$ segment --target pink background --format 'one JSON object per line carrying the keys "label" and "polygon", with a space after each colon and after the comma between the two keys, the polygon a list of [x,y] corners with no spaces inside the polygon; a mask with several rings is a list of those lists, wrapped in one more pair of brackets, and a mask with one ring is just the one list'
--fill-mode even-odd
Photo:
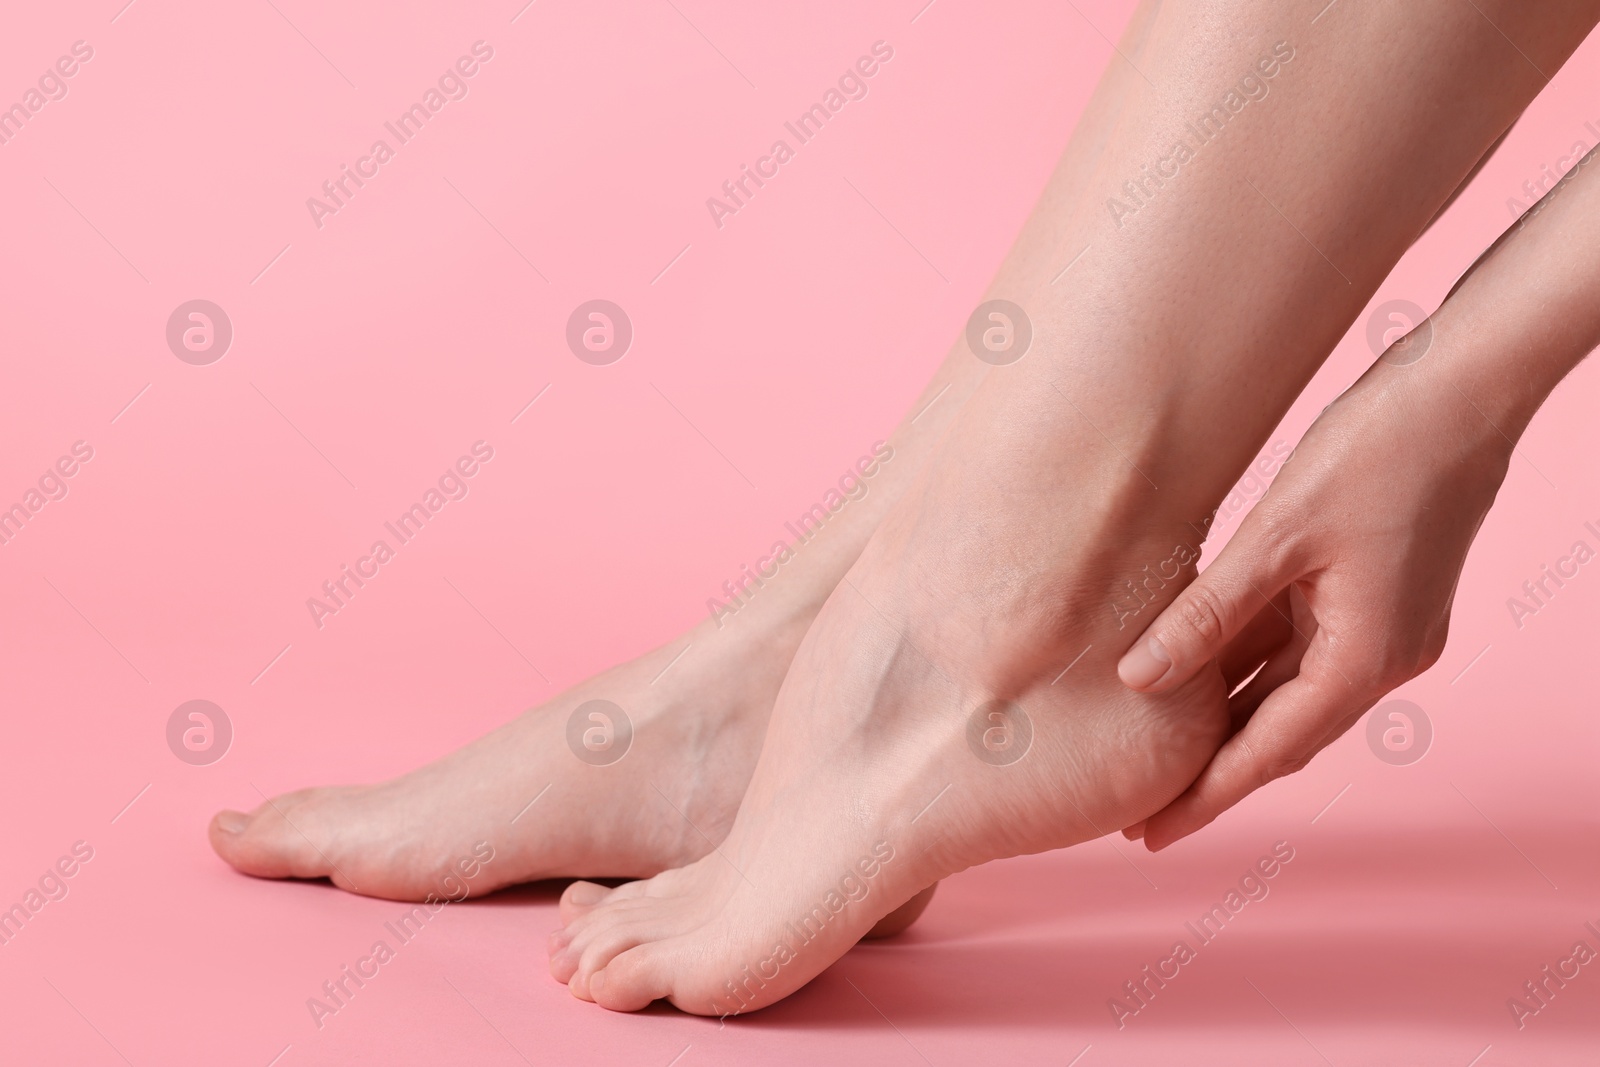
{"label": "pink background", "polygon": [[[212,811],[308,784],[385,778],[450,749],[598,669],[671,637],[846,464],[899,418],[960,328],[1033,202],[1132,4],[816,3],[778,7],[711,0],[350,4],[98,2],[19,7],[0,36],[0,103],[17,99],[80,38],[95,55],[0,153],[5,242],[0,340],[0,503],[10,504],[80,438],[96,455],[0,554],[0,680],[5,726],[0,907],[16,901],[77,839],[96,855],[0,954],[6,1062],[269,1064],[426,1063],[1019,1063],[1546,1064],[1592,1062],[1600,1015],[1600,964],[1589,966],[1519,1032],[1504,1002],[1600,921],[1594,659],[1600,572],[1593,564],[1518,631],[1504,601],[1600,520],[1595,421],[1600,370],[1580,368],[1536,421],[1468,564],[1444,661],[1398,694],[1424,707],[1437,733],[1424,760],[1398,768],[1375,759],[1359,726],[1294,779],[1270,786],[1207,832],[1155,857],[1117,838],[952,878],[916,930],[897,943],[861,948],[784,1005],[726,1026],[661,1009],[623,1018],[575,1001],[546,975],[543,946],[560,886],[538,885],[448,910],[319,1032],[304,1001],[375,939],[398,904],[236,876],[209,852],[203,829]],[[1600,122],[1600,44],[1591,41],[1561,72],[1477,181],[1377,294],[1430,307],[1510,218],[1505,201]],[[497,455],[431,526],[319,632],[304,603],[478,438]],[[1297,850],[1271,890],[1119,1032],[1105,1004],[1279,839]],[[869,87],[719,231],[703,203],[879,38],[896,50]],[[495,57],[343,210],[316,229],[304,202],[480,38]],[[568,313],[597,296],[621,303],[637,330],[627,357],[605,368],[579,362],[562,341]],[[222,705],[237,733],[221,763],[189,767],[165,747],[168,714],[196,697]],[[193,297],[225,307],[236,337],[220,363],[191,367],[165,347],[167,315]],[[1275,437],[1290,441],[1371,359],[1360,322]]]}

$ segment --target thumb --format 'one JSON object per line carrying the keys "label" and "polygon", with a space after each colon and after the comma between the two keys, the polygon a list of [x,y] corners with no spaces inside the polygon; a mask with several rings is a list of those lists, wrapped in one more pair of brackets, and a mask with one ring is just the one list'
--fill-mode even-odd
{"label": "thumb", "polygon": [[1224,743],[1190,788],[1161,811],[1146,819],[1144,840],[1149,851],[1158,851],[1208,824],[1264,784],[1301,770],[1315,754],[1339,737],[1375,703],[1382,692],[1354,687],[1345,672],[1333,661],[1330,642],[1320,633],[1301,663],[1301,673],[1273,691],[1237,734]]}
{"label": "thumb", "polygon": [[[1217,559],[1157,617],[1118,662],[1118,675],[1125,685],[1138,691],[1162,692],[1185,681],[1222,653],[1228,644],[1261,610],[1277,610],[1270,602],[1293,578],[1268,565],[1249,530],[1244,528],[1224,549]],[[1271,553],[1281,559],[1283,553]]]}

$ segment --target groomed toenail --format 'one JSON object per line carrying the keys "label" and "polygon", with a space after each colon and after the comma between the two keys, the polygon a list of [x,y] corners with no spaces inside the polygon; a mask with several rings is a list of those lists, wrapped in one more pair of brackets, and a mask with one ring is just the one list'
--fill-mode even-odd
{"label": "groomed toenail", "polygon": [[547,949],[552,956],[565,948],[571,941],[571,936],[564,928],[552,931],[547,940]]}
{"label": "groomed toenail", "polygon": [[576,882],[570,885],[566,891],[566,898],[569,903],[581,906],[596,903],[604,897],[609,890],[605,887],[594,883]]}
{"label": "groomed toenail", "polygon": [[588,985],[588,992],[591,999],[597,997],[604,987],[605,977],[605,973],[603,970],[596,973],[589,978]]}
{"label": "groomed toenail", "polygon": [[1126,654],[1118,665],[1118,675],[1126,685],[1136,689],[1142,689],[1152,686],[1168,673],[1173,663],[1171,656],[1157,639],[1151,638],[1137,645]]}
{"label": "groomed toenail", "polygon": [[248,817],[242,813],[229,810],[219,812],[216,818],[216,823],[219,829],[226,833],[237,834],[243,831],[248,824]]}

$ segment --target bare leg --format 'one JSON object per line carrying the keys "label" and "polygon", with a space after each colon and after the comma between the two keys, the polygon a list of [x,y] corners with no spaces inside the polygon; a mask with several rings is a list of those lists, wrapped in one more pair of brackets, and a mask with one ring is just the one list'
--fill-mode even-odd
{"label": "bare leg", "polygon": [[[552,972],[579,996],[625,1011],[665,996],[688,1012],[720,1014],[762,1007],[798,988],[838,957],[873,923],[943,875],[998,857],[1062,847],[1137,822],[1182,792],[1228,733],[1227,682],[1216,665],[1158,697],[1127,690],[1114,670],[1134,637],[1192,574],[1198,529],[1400,255],[1546,80],[1594,25],[1595,6],[1421,0],[1405,6],[1340,3],[1311,24],[1317,6],[1253,0],[1168,0],[1151,26],[1138,81],[1095,164],[1085,197],[1059,205],[1056,269],[1089,246],[1067,286],[1037,285],[1021,302],[1035,321],[1035,353],[986,377],[816,618],[783,684],[757,768],[729,836],[715,855],[610,892],[579,882],[563,901],[568,926],[552,940]],[[1208,137],[1188,130],[1217,104],[1224,128]]]}
{"label": "bare leg", "polygon": [[[673,642],[587,681],[439,761],[380,785],[306,789],[274,798],[251,813],[221,812],[210,826],[215,851],[242,872],[264,877],[328,877],[344,889],[403,900],[445,894],[442,879],[483,841],[495,852],[469,884],[474,894],[543,876],[640,877],[700,858],[725,836],[753,770],[777,689],[809,624],[895,500],[901,496],[943,432],[991,368],[973,355],[962,338],[888,442],[894,456],[867,481],[868,495],[850,503],[735,614],[702,624]],[[1102,81],[992,293],[1017,299],[1049,278],[1065,210],[1079,195],[1139,75],[1120,63]],[[576,759],[566,740],[567,720],[579,705],[599,698],[624,708],[636,733],[631,751],[616,765],[597,766]],[[1120,48],[1137,58],[1152,18],[1148,6],[1134,17]],[[894,917],[879,933],[893,933],[914,919],[927,897]],[[653,682],[686,645],[694,650]],[[517,815],[537,795],[538,804]]]}

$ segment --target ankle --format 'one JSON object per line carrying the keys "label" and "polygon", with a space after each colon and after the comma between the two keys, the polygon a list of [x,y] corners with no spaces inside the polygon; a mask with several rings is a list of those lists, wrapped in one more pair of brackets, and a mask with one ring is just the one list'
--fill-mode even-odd
{"label": "ankle", "polygon": [[944,465],[886,521],[847,580],[879,616],[904,629],[912,643],[942,661],[983,664],[985,677],[968,679],[976,685],[1012,688],[1044,671],[1051,679],[1079,652],[1093,645],[1121,653],[1195,575],[1208,524],[1203,514],[1188,514],[1196,505],[1153,488],[1131,461],[1113,453],[1110,461],[1080,452],[1074,459],[1075,474],[1052,467],[1041,474],[983,460]]}

